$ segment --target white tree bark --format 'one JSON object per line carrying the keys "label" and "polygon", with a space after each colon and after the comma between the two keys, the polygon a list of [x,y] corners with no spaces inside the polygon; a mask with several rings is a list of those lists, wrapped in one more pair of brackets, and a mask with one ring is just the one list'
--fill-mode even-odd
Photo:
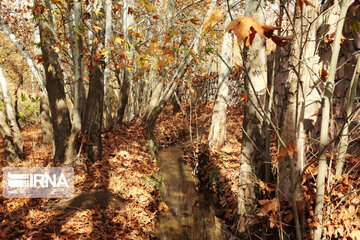
{"label": "white tree bark", "polygon": [[[75,34],[74,42],[75,40],[74,57],[73,55],[74,61],[74,70],[75,90],[74,109],[73,126],[80,131],[83,112],[84,110],[86,101],[85,96],[85,90],[83,84],[83,80],[82,53],[83,55],[82,37],[80,33],[76,34]],[[74,0],[74,19],[75,29],[72,30],[76,32],[81,32],[82,26],[81,18],[82,14],[81,4],[81,0]]]}
{"label": "white tree bark", "polygon": [[[254,174],[263,180],[265,173],[265,164],[264,166],[265,153],[264,149],[266,136],[263,130],[264,118],[258,113],[257,109],[265,110],[266,99],[267,77],[266,50],[265,40],[257,34],[252,45],[244,49],[244,62],[246,74],[246,86],[249,102],[245,108],[244,121],[244,129],[245,133],[243,134],[241,155],[240,160],[239,185],[240,186],[238,200],[238,215],[243,216],[246,212],[246,205],[251,204],[255,196],[254,191]],[[253,0],[248,0],[245,5],[245,16],[252,17],[258,20],[261,24],[265,24],[265,5],[263,1]],[[245,227],[239,231],[245,230]],[[256,173],[253,172],[255,167]]]}
{"label": "white tree bark", "polygon": [[105,5],[105,13],[106,17],[105,30],[105,49],[108,51],[106,56],[105,57],[105,67],[106,65],[104,72],[104,97],[105,95],[104,102],[104,127],[106,128],[111,121],[110,102],[109,87],[109,78],[110,70],[109,66],[110,62],[111,48],[110,43],[112,35],[112,0],[106,0]]}
{"label": "white tree bark", "polygon": [[[11,132],[11,130],[7,124],[7,120],[3,110],[0,106],[0,134],[2,138],[2,144],[4,148],[4,153],[6,162],[8,163],[12,163],[17,161],[20,160],[19,156],[18,156],[16,148],[14,144],[13,139]],[[0,90],[0,97],[1,95],[1,88]]]}
{"label": "white tree bark", "polygon": [[[228,84],[228,79],[230,71],[229,66],[230,66],[232,49],[232,34],[225,32],[224,28],[224,33],[221,51],[221,56],[222,60],[220,63],[218,83],[218,92],[216,97],[215,104],[213,110],[211,125],[208,139],[210,147],[218,148],[224,145],[226,136],[226,114],[228,98],[228,91],[229,93]],[[226,27],[231,21],[231,13],[227,11],[224,26]],[[227,10],[227,4],[229,4],[231,10],[235,1],[231,0],[229,2],[225,2],[226,8]]]}
{"label": "white tree bark", "polygon": [[6,117],[8,121],[11,130],[14,137],[14,143],[18,149],[19,155],[23,154],[23,150],[24,144],[20,131],[20,130],[17,124],[12,103],[12,99],[5,76],[1,65],[0,68],[0,85],[2,92],[4,105],[5,109]]}

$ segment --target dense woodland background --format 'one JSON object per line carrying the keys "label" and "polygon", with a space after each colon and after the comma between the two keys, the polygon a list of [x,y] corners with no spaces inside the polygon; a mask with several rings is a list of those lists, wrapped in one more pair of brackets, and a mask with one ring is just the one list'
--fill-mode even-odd
{"label": "dense woodland background", "polygon": [[[158,213],[167,210],[161,198],[161,181],[155,159],[157,149],[181,142],[185,149],[184,161],[191,165],[205,188],[215,197],[221,216],[233,238],[294,239],[360,239],[360,166],[359,112],[360,38],[360,0],[334,0],[317,1],[209,0],[189,1],[163,0],[75,0],[1,1],[0,30],[0,100],[1,166],[75,166],[77,193],[106,189],[99,199],[94,194],[94,205],[74,211],[50,208],[58,202],[53,199],[0,199],[0,239],[79,239],[153,239]],[[113,196],[106,206],[100,204],[109,194]],[[122,211],[104,211],[112,207]]]}

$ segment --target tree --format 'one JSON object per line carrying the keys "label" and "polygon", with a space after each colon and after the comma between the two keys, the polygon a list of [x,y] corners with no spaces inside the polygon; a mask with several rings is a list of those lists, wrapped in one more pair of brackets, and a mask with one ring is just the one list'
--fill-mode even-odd
{"label": "tree", "polygon": [[[265,174],[264,163],[265,156],[263,150],[265,146],[265,131],[263,127],[265,118],[260,113],[264,113],[266,101],[267,75],[266,52],[265,39],[256,34],[251,46],[244,48],[244,64],[246,73],[245,86],[247,94],[248,103],[245,107],[244,124],[244,132],[242,142],[242,147],[240,161],[241,166],[239,176],[239,183],[238,212],[242,217],[246,212],[246,205],[251,203],[255,197],[254,192],[254,180],[253,175],[256,174],[260,179],[264,179]],[[255,0],[246,1],[245,16],[252,17],[258,20],[261,24],[265,24],[265,19],[264,10],[265,6],[264,2]]]}
{"label": "tree", "polygon": [[77,155],[78,149],[78,136],[82,128],[82,118],[84,114],[85,102],[85,91],[83,83],[83,66],[82,62],[83,54],[82,34],[83,30],[82,17],[81,0],[74,0],[73,4],[74,18],[74,22],[75,26],[69,30],[71,35],[73,35],[74,44],[73,57],[73,62],[74,78],[75,82],[74,87],[75,91],[74,97],[73,118],[70,136],[69,135],[68,144],[66,150],[66,159],[65,164],[71,164],[75,159]]}
{"label": "tree", "polygon": [[[42,64],[38,63],[40,64],[37,64],[32,72],[36,74],[35,76],[42,77],[36,81],[43,83],[43,87],[40,87],[39,93],[40,99],[40,120],[42,128],[42,139],[41,141],[43,146],[53,144],[53,137],[51,121],[50,116],[49,99],[47,94],[45,79],[44,74],[45,76],[45,72]],[[34,29],[34,42],[35,46],[34,51],[35,55],[39,56],[41,55],[40,42],[40,33],[39,28],[37,25]],[[39,73],[38,75],[36,72],[36,68]]]}
{"label": "tree", "polygon": [[[122,69],[123,74],[122,75],[122,84],[120,78],[120,69],[116,70],[117,79],[118,77],[119,86],[121,86],[120,93],[121,94],[119,106],[117,110],[117,121],[120,126],[124,118],[125,110],[128,105],[128,101],[131,82],[130,81],[131,74],[130,69],[126,67]],[[134,25],[134,16],[131,10],[134,6],[134,2],[131,0],[126,0],[123,10],[123,28],[124,40],[130,44],[133,44],[133,37],[129,31]],[[133,49],[129,49],[130,54],[129,55],[129,59],[134,57]],[[125,66],[129,63],[125,62]]]}
{"label": "tree", "polygon": [[3,107],[0,114],[0,128],[4,146],[5,148],[5,154],[7,162],[11,163],[20,159],[23,155],[23,151],[24,143],[19,129],[15,118],[14,111],[12,105],[12,98],[10,94],[5,76],[2,68],[0,65],[0,95],[3,100],[0,103]]}
{"label": "tree", "polygon": [[348,92],[347,102],[346,107],[346,121],[345,125],[342,130],[339,147],[339,153],[336,164],[336,176],[338,176],[342,174],[345,161],[346,152],[347,152],[349,141],[349,127],[351,119],[354,117],[353,114],[352,110],[353,110],[354,99],[356,95],[359,77],[360,75],[360,58],[358,54],[357,58],[357,62],[353,75]]}
{"label": "tree", "polygon": [[105,5],[105,14],[106,18],[105,29],[105,49],[108,51],[105,57],[104,83],[104,97],[105,95],[104,102],[104,125],[105,129],[109,125],[111,125],[112,119],[111,115],[110,94],[109,90],[110,74],[110,64],[111,48],[112,26],[112,0],[106,0]]}
{"label": "tree", "polygon": [[[95,30],[91,48],[91,59],[89,67],[89,88],[86,106],[85,116],[83,126],[83,133],[88,134],[90,142],[87,146],[87,152],[89,157],[93,162],[101,158],[102,150],[102,142],[101,135],[103,116],[104,88],[104,64],[103,55],[100,50],[103,43],[100,42],[102,31],[98,30]],[[94,26],[98,27],[103,26],[102,14],[100,12],[103,6],[101,1],[95,1],[93,8],[94,12],[92,16]],[[94,41],[95,38],[98,41]]]}
{"label": "tree", "polygon": [[[68,143],[71,127],[70,117],[66,101],[63,82],[64,82],[63,77],[64,77],[62,69],[61,69],[58,55],[54,49],[56,42],[52,33],[43,20],[39,20],[39,27],[41,39],[41,47],[46,80],[46,89],[48,93],[51,116],[51,120],[53,128],[55,152],[54,159],[56,161],[63,162],[67,162],[65,154],[66,147]],[[50,25],[53,25],[53,17],[51,11],[48,11],[48,21]],[[45,2],[46,7],[49,8],[50,2],[47,0]],[[41,12],[34,12],[38,16],[44,13]],[[35,8],[39,10],[44,9],[41,7]],[[40,2],[36,2],[36,6],[39,6]]]}
{"label": "tree", "polygon": [[[208,139],[209,143],[209,146],[216,148],[220,147],[225,144],[226,132],[226,116],[228,96],[228,81],[230,70],[229,68],[231,60],[232,44],[232,38],[231,34],[224,29],[224,33],[221,51],[221,58],[222,60],[220,64],[218,84],[218,89],[213,111],[211,125]],[[225,21],[225,27],[229,24],[232,19],[232,15],[231,10],[233,6],[234,2],[230,1],[224,4],[229,4],[229,10],[226,14]]]}

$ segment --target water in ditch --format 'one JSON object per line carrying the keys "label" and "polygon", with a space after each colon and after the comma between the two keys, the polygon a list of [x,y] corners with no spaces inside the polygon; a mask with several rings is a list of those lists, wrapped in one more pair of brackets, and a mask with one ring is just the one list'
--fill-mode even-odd
{"label": "water in ditch", "polygon": [[164,201],[168,207],[168,212],[160,214],[157,230],[157,238],[164,240],[175,240],[179,239],[183,240],[190,239],[202,240],[229,239],[222,220],[216,217],[213,205],[209,196],[197,190],[194,177],[192,174],[192,168],[184,164],[180,161],[183,151],[180,147],[172,146],[158,152],[158,165],[160,169],[160,173],[166,185],[166,190],[164,196]]}

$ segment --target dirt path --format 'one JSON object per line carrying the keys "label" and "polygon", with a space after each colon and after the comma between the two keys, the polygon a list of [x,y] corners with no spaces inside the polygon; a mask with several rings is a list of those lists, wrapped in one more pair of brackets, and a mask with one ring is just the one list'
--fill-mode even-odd
{"label": "dirt path", "polygon": [[158,164],[162,177],[166,184],[166,190],[164,200],[169,208],[168,212],[161,214],[158,226],[158,235],[160,239],[216,239],[226,239],[225,235],[221,228],[220,220],[215,216],[214,211],[208,198],[196,190],[196,186],[192,174],[192,168],[180,162],[179,160],[183,154],[183,150],[177,146],[172,146],[158,152]]}

